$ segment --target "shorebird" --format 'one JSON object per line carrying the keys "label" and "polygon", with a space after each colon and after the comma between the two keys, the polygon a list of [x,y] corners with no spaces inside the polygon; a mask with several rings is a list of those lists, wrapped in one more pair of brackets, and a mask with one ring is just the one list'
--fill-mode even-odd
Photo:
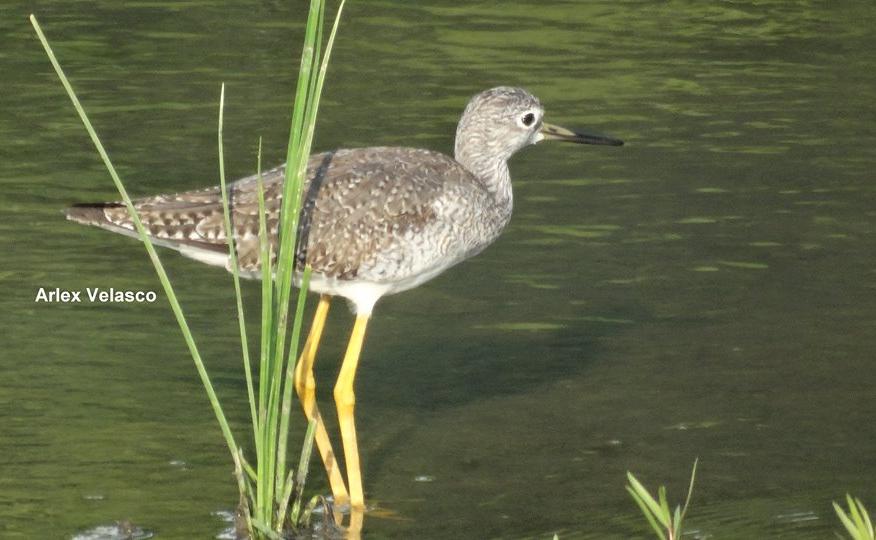
{"label": "shorebird", "polygon": [[[295,386],[307,418],[316,420],[316,441],[336,504],[345,503],[360,511],[365,507],[354,414],[354,381],[367,325],[376,302],[382,297],[416,287],[462,261],[477,254],[497,239],[511,218],[513,201],[508,161],[519,149],[544,140],[619,146],[623,141],[597,134],[573,131],[543,122],[544,110],[538,98],[521,88],[498,87],[476,94],[468,103],[457,126],[454,157],[423,149],[388,147],[341,149],[309,157],[296,249],[296,267],[299,272],[308,264],[312,270],[309,289],[321,294],[311,327],[296,368]],[[204,263],[230,269],[219,186],[201,190],[142,198],[133,202],[152,242]],[[332,296],[346,297],[354,310],[355,321],[334,390],[346,471],[343,477],[316,402],[313,367]],[[231,215],[241,275],[260,278],[259,213],[256,175],[229,184]],[[68,219],[137,238],[128,210],[119,202],[74,205],[65,212]],[[283,165],[263,173],[268,228],[275,255],[284,173]]]}

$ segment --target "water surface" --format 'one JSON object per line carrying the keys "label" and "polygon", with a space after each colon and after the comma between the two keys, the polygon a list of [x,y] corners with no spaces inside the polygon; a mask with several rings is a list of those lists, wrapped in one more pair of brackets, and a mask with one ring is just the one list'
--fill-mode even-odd
{"label": "water surface", "polygon": [[[470,95],[497,84],[523,85],[541,97],[551,122],[600,130],[628,141],[623,148],[538,145],[514,158],[516,213],[505,235],[483,254],[413,291],[381,301],[370,329],[357,385],[358,419],[367,498],[380,507],[365,522],[369,538],[646,538],[644,521],[623,488],[625,471],[632,470],[650,487],[663,482],[680,502],[694,457],[701,466],[689,523],[697,538],[828,538],[838,526],[829,504],[850,491],[876,509],[873,351],[876,347],[876,257],[874,247],[876,139],[876,16],[868,3],[634,1],[473,3],[351,2],[337,43],[316,138],[316,149],[369,145],[412,145],[450,152],[455,122]],[[164,538],[208,538],[225,527],[215,512],[230,510],[236,498],[227,451],[166,302],[144,305],[45,305],[32,302],[39,287],[160,289],[141,247],[133,240],[66,223],[58,211],[71,202],[114,199],[113,188],[25,19],[35,10],[131,192],[140,195],[195,188],[217,182],[215,123],[219,83],[227,82],[226,157],[231,177],[253,172],[257,137],[265,137],[266,165],[281,160],[305,8],[303,1],[195,1],[5,2],[1,9],[0,102],[1,321],[7,339],[0,355],[0,537],[59,537],[126,518]],[[226,408],[241,431],[248,423],[229,276],[166,252],[164,257]],[[317,373],[325,405],[352,319],[341,301],[333,309]],[[258,286],[247,284],[249,313],[258,313]],[[317,472],[309,488],[324,493],[327,484]]]}

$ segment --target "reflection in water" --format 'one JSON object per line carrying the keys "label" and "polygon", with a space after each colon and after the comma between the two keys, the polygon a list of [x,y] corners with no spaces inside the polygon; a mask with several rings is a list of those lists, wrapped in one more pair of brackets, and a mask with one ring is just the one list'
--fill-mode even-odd
{"label": "reflection in water", "polygon": [[349,525],[346,530],[348,540],[360,540],[364,522],[364,512],[362,508],[351,508]]}
{"label": "reflection in water", "polygon": [[[498,84],[522,85],[540,96],[554,118],[615,133],[629,144],[614,154],[539,146],[512,161],[516,212],[503,238],[477,258],[419,289],[384,301],[359,379],[363,465],[368,496],[403,519],[369,517],[364,536],[395,538],[503,537],[622,538],[645,534],[641,518],[623,490],[625,472],[681,493],[695,455],[702,459],[689,523],[704,536],[736,538],[824,538],[836,527],[829,503],[847,491],[874,501],[872,403],[876,310],[873,234],[876,14],[869,6],[770,1],[729,3],[517,2],[502,4],[351,3],[336,48],[316,142],[318,149],[379,144],[421,146],[447,152],[458,112],[473,92]],[[225,526],[209,512],[232,508],[236,495],[221,439],[165,306],[36,305],[32,296],[40,286],[155,290],[155,281],[139,245],[66,224],[58,211],[72,202],[112,197],[112,189],[26,24],[26,6],[12,2],[2,18],[4,98],[0,103],[3,268],[0,319],[8,337],[0,363],[4,383],[0,536],[41,537],[46,530],[78,532],[125,519],[169,537],[207,538]],[[301,17],[300,4],[283,2],[40,2],[41,19],[57,38],[56,49],[131,191],[141,195],[215,185],[215,102],[220,81],[227,81],[226,155],[232,177],[253,172],[258,135],[266,137],[266,165],[281,161]],[[177,258],[164,257],[236,429],[248,423],[228,277]],[[343,344],[324,343],[316,377],[332,381]],[[325,331],[340,336],[351,318],[337,309]],[[249,313],[258,311],[258,287],[247,287]],[[307,489],[327,493],[327,483],[314,474]]]}

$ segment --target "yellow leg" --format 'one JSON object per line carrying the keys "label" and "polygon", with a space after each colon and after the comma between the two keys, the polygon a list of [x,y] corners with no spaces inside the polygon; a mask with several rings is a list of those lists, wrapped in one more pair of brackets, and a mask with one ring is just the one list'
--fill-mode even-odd
{"label": "yellow leg", "polygon": [[317,405],[315,393],[316,386],[313,368],[319,344],[330,305],[331,297],[327,295],[322,295],[316,310],[310,331],[295,369],[295,387],[307,418],[316,422],[314,438],[326,470],[335,502],[345,503],[349,498],[348,493],[340,469],[322,418]]}
{"label": "yellow leg", "polygon": [[353,387],[358,364],[369,316],[365,315],[357,315],[355,323],[338,378],[334,389],[334,393],[344,451],[348,483],[350,491],[350,504],[353,509],[361,511],[364,507],[364,500],[358,448],[354,418],[355,398]]}

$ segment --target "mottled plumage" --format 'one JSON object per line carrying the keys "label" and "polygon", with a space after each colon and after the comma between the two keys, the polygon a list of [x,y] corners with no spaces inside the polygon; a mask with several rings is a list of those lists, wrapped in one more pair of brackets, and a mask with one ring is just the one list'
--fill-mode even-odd
{"label": "mottled plumage", "polygon": [[[314,421],[314,439],[328,475],[335,503],[351,505],[350,529],[359,530],[365,502],[354,418],[354,382],[367,324],[375,303],[380,297],[414,287],[485,248],[497,238],[511,217],[513,198],[507,161],[518,149],[548,138],[583,143],[620,145],[620,141],[597,135],[572,132],[543,122],[543,109],[537,98],[522,89],[499,86],[471,98],[457,127],[454,159],[429,150],[381,147],[334,151],[312,156],[309,160],[298,232],[297,263],[299,270],[306,264],[313,268],[309,289],[322,293],[311,329],[295,369],[295,387],[309,421]],[[220,190],[215,187],[202,190],[135,200],[136,209],[154,242],[206,263],[229,267]],[[345,481],[316,402],[316,386],[313,367],[332,295],[344,296],[354,305],[357,315],[334,391],[346,471]],[[247,177],[230,185],[231,217],[242,272],[259,278],[259,209],[256,177]],[[127,209],[117,202],[75,206],[66,212],[69,219],[136,237]],[[269,234],[275,254],[284,170],[280,166],[263,174]]]}
{"label": "mottled plumage", "polygon": [[[544,139],[541,103],[522,89],[500,87],[480,93],[470,101],[458,125],[454,159],[437,152],[413,148],[379,147],[337,150],[311,156],[308,165],[298,237],[297,267],[300,271],[305,263],[313,268],[312,288],[318,292],[348,296],[360,310],[370,311],[378,297],[411,288],[483,249],[497,238],[510,219],[513,199],[507,161],[517,149]],[[220,191],[217,186],[202,190],[142,198],[134,202],[142,221],[155,244],[177,249],[184,255],[209,264],[229,267]],[[251,277],[260,277],[259,212],[255,175],[230,184],[231,214],[241,272]],[[77,205],[67,210],[67,218],[136,237],[127,208],[119,203]],[[281,203],[284,166],[263,173],[269,235],[276,255],[277,230]],[[365,286],[351,289],[353,282]]]}

